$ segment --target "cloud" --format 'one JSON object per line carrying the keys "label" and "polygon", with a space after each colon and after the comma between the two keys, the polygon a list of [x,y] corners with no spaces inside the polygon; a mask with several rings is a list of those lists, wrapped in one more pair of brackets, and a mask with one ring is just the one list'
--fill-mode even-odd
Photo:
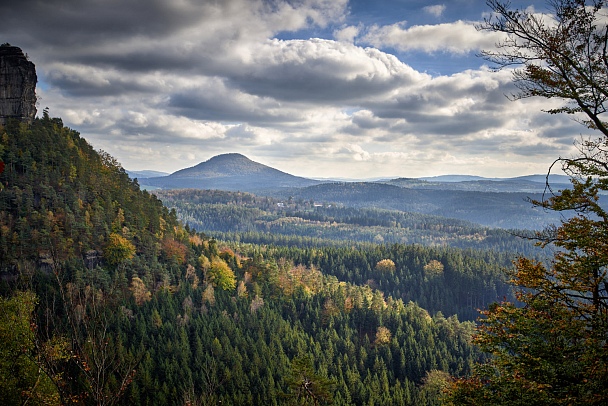
{"label": "cloud", "polygon": [[349,156],[356,161],[366,161],[370,160],[370,156],[369,152],[365,151],[360,145],[354,144],[350,144],[341,149],[337,154],[345,154]]}
{"label": "cloud", "polygon": [[334,31],[334,38],[339,41],[344,42],[354,43],[355,39],[359,34],[362,28],[361,24],[357,26],[350,25],[339,29]]}
{"label": "cloud", "polygon": [[[410,176],[460,172],[489,175],[516,168],[544,168],[556,155],[570,151],[572,135],[581,132],[574,122],[541,113],[547,101],[509,102],[503,95],[513,92],[510,71],[494,72],[484,68],[461,70],[454,74],[430,75],[412,68],[411,55],[418,53],[461,55],[493,46],[497,38],[475,30],[473,23],[463,20],[435,25],[372,25],[351,15],[355,8],[344,0],[214,0],[197,1],[131,0],[23,0],[11,4],[0,2],[2,41],[22,47],[38,67],[40,106],[49,106],[52,114],[82,133],[95,147],[109,151],[129,169],[156,169],[170,172],[199,163],[219,153],[240,152],[256,160],[299,175],[325,177]],[[445,8],[438,4],[422,10],[436,17],[446,18]],[[394,49],[406,54],[392,55]]]}
{"label": "cloud", "polygon": [[446,8],[446,6],[442,4],[440,5],[435,5],[427,6],[423,7],[423,10],[427,13],[434,16],[435,17],[441,17]]}
{"label": "cloud", "polygon": [[239,0],[174,1],[156,0],[50,0],[43,2],[35,0],[22,0],[18,2],[0,2],[0,13],[3,17],[2,33],[8,40],[43,57],[106,66],[111,65],[126,69],[140,69],[147,70],[165,66],[191,68],[223,52],[238,53],[250,45],[272,37],[279,32],[294,31],[313,26],[325,27],[329,22],[339,22],[345,15],[346,0],[299,0],[289,1]]}
{"label": "cloud", "polygon": [[250,60],[244,61],[237,71],[231,72],[228,78],[229,83],[251,94],[275,98],[283,101],[296,100],[319,103],[349,103],[363,98],[367,99],[419,80],[424,76],[401,62],[395,57],[372,48],[361,48],[351,44],[319,39],[282,41],[274,39],[259,47]]}
{"label": "cloud", "polygon": [[491,48],[503,36],[483,31],[477,31],[473,22],[457,21],[456,22],[433,25],[418,25],[407,28],[401,23],[384,26],[372,26],[367,33],[361,40],[376,47],[391,47],[401,51],[445,52],[457,54],[464,54],[474,51]]}

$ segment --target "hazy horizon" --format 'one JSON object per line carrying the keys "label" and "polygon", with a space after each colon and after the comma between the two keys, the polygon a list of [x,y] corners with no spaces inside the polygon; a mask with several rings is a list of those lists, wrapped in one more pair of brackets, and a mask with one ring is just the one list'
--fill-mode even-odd
{"label": "hazy horizon", "polygon": [[[459,177],[466,178],[475,178],[487,180],[519,178],[525,177],[546,176],[546,173],[533,173],[515,176],[499,177],[489,177],[477,175],[473,175],[464,173],[447,173],[439,175],[411,177],[413,179],[433,179],[435,178],[450,182],[453,180],[446,180],[446,178],[455,178]],[[317,177],[310,177],[310,179],[324,181],[343,181],[348,182],[389,180],[401,178],[408,178],[407,176],[395,175],[389,176],[353,178],[337,176]],[[243,154],[228,152],[223,154],[219,154],[205,161],[203,161],[191,166],[180,168],[172,172],[159,171],[152,169],[138,169],[124,168],[127,172],[132,173],[152,172],[160,174],[159,176],[167,176],[185,169],[191,168],[206,162],[220,155],[231,155],[235,154],[242,155],[251,160],[251,159]],[[282,171],[295,176],[309,178],[309,177],[286,171]],[[555,173],[555,170],[550,176],[567,176],[562,173]],[[272,168],[272,166],[252,160],[253,161]]]}

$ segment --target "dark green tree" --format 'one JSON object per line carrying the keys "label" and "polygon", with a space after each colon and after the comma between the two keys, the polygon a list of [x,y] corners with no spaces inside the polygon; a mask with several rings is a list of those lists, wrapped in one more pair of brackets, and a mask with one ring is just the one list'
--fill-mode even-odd
{"label": "dark green tree", "polygon": [[283,395],[292,403],[298,405],[320,405],[331,404],[333,400],[332,390],[335,385],[333,381],[315,371],[313,363],[311,358],[306,356],[300,356],[292,359],[290,374],[286,381],[289,387],[289,392]]}

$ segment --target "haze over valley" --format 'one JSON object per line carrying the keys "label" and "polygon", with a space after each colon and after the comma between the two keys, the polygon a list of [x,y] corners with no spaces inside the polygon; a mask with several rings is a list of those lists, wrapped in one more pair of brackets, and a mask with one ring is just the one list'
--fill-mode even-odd
{"label": "haze over valley", "polygon": [[[336,205],[355,208],[375,208],[411,212],[463,220],[489,227],[538,230],[559,220],[561,215],[547,212],[531,204],[530,199],[542,200],[545,193],[549,193],[546,176],[537,175],[516,178],[496,179],[456,175],[416,179],[402,178],[371,181],[337,181],[308,179],[292,175],[253,161],[240,154],[232,153],[217,156],[190,168],[186,168],[165,176],[141,177],[137,181],[145,188],[219,190],[249,192],[259,196],[267,196],[284,201],[291,199],[316,202],[321,205]],[[549,178],[551,187],[555,190],[569,188],[568,177],[553,175]]]}

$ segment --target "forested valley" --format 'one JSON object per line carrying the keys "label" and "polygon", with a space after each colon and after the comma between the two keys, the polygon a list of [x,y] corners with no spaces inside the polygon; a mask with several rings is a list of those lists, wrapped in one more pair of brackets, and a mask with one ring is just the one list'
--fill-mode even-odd
{"label": "forested valley", "polygon": [[[177,199],[181,192],[163,194],[177,210],[166,208],[156,196],[143,190],[108,153],[96,152],[80,135],[46,113],[30,126],[13,121],[2,130],[0,151],[4,166],[1,178],[0,279],[2,296],[0,318],[0,397],[3,404],[232,404],[236,405],[283,404],[437,404],[450,377],[467,376],[475,362],[485,357],[470,341],[478,308],[512,295],[501,270],[509,265],[515,251],[532,249],[512,235],[476,227],[472,224],[397,212],[324,207],[311,210],[311,203],[286,204],[280,211],[276,201],[247,195],[194,192],[209,202],[198,202],[186,217],[183,210],[189,199]],[[271,225],[287,218],[309,221],[310,231],[279,232]],[[196,212],[211,213],[215,221],[203,233],[205,216],[195,217]],[[389,240],[387,229],[404,230],[399,241]],[[319,227],[337,228],[334,223],[346,228],[336,234],[320,232]],[[485,250],[474,250],[470,241],[486,242]],[[236,198],[250,203],[239,206],[230,203]],[[373,242],[377,234],[389,241]]]}
{"label": "forested valley", "polygon": [[284,200],[241,192],[210,190],[185,189],[181,190],[158,190],[154,192],[167,206],[175,210],[179,218],[192,228],[229,239],[260,243],[285,241],[282,244],[311,245],[320,245],[328,243],[347,245],[352,243],[413,244],[428,246],[445,246],[514,253],[533,256],[541,253],[530,238],[535,234],[528,230],[508,230],[484,227],[467,221],[418,213],[369,207],[365,208],[347,207],[341,204],[289,198]]}

